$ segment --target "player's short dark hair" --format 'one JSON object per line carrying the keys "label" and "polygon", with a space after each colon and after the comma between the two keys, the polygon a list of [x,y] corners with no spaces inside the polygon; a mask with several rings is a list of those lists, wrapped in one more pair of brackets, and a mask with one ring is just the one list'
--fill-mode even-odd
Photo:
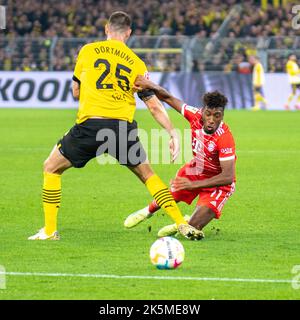
{"label": "player's short dark hair", "polygon": [[208,92],[204,94],[203,98],[204,106],[211,109],[216,108],[221,108],[224,110],[225,107],[228,102],[228,99],[222,94],[218,91],[214,91],[212,92]]}
{"label": "player's short dark hair", "polygon": [[108,23],[115,31],[125,31],[131,27],[131,20],[130,16],[126,13],[122,11],[115,11],[117,12],[113,12],[110,17]]}

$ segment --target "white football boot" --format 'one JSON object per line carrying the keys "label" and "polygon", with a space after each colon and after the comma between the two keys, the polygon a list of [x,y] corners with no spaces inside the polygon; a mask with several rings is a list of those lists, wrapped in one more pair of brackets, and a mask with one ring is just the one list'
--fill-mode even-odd
{"label": "white football boot", "polygon": [[153,214],[149,212],[148,206],[135,212],[129,215],[124,222],[124,227],[129,228],[135,227],[137,225],[143,221],[153,216]]}
{"label": "white football boot", "polygon": [[28,237],[28,240],[59,240],[60,238],[57,231],[53,232],[52,234],[48,236],[45,232],[44,228],[43,228],[39,230],[39,232],[32,236]]}

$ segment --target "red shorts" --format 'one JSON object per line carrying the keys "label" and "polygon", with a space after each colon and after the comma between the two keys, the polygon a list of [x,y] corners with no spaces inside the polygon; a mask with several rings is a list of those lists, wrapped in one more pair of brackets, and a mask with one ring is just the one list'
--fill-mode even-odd
{"label": "red shorts", "polygon": [[[235,190],[235,182],[230,185],[222,186],[218,187],[206,188],[202,188],[191,190],[182,190],[175,192],[171,191],[172,194],[175,200],[179,202],[180,201],[186,202],[187,204],[191,204],[196,197],[199,196],[197,204],[199,206],[205,206],[210,208],[214,211],[216,220],[220,217],[223,206]],[[185,170],[190,168],[189,164],[186,164],[178,171],[176,176],[188,178],[188,179],[193,181],[198,180],[203,180],[209,178],[204,175],[187,175]]]}

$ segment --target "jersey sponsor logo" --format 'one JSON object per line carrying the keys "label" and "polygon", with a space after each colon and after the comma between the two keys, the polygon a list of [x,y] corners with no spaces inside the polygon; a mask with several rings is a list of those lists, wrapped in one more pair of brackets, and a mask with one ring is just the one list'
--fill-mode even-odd
{"label": "jersey sponsor logo", "polygon": [[221,151],[221,153],[225,154],[229,154],[233,153],[233,152],[232,148],[222,148]]}

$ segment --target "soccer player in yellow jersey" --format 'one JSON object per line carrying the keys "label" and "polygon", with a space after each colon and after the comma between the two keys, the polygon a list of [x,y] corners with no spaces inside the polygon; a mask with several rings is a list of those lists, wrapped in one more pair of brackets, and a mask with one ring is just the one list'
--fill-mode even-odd
{"label": "soccer player in yellow jersey", "polygon": [[250,56],[249,59],[250,64],[253,66],[253,72],[252,83],[253,87],[254,105],[252,109],[254,111],[260,110],[261,104],[262,104],[264,109],[268,108],[267,107],[267,102],[264,96],[263,87],[265,80],[264,70],[262,65],[258,57],[254,56]]}
{"label": "soccer player in yellow jersey", "polygon": [[[203,233],[187,223],[181,213],[172,195],[167,187],[153,171],[149,164],[146,154],[137,135],[137,124],[133,119],[136,106],[134,98],[134,82],[137,76],[147,74],[147,70],[143,61],[134,54],[125,44],[131,33],[131,19],[126,13],[118,11],[111,15],[105,29],[108,40],[87,44],[80,50],[74,72],[72,87],[74,97],[79,99],[79,108],[76,123],[54,148],[44,164],[43,204],[45,219],[45,226],[36,234],[30,237],[29,240],[55,240],[59,239],[57,231],[57,215],[61,199],[61,174],[70,167],[80,168],[93,158],[106,152],[118,160],[120,164],[125,165],[140,178],[156,201],[176,223],[180,232],[188,239],[195,240],[203,238]],[[143,91],[138,95],[146,104],[152,115],[170,134],[170,150],[174,160],[178,154],[179,145],[177,136],[170,120],[163,106],[152,91]]]}
{"label": "soccer player in yellow jersey", "polygon": [[[288,75],[289,81],[290,85],[291,83],[292,91],[290,95],[289,95],[287,103],[285,105],[285,109],[288,110],[290,109],[290,105],[296,95],[297,91],[297,89],[300,90],[300,71],[299,67],[297,63],[297,58],[295,54],[290,54],[288,60],[286,64],[286,71]],[[300,108],[300,94],[298,94],[296,103],[295,108],[299,110]]]}

